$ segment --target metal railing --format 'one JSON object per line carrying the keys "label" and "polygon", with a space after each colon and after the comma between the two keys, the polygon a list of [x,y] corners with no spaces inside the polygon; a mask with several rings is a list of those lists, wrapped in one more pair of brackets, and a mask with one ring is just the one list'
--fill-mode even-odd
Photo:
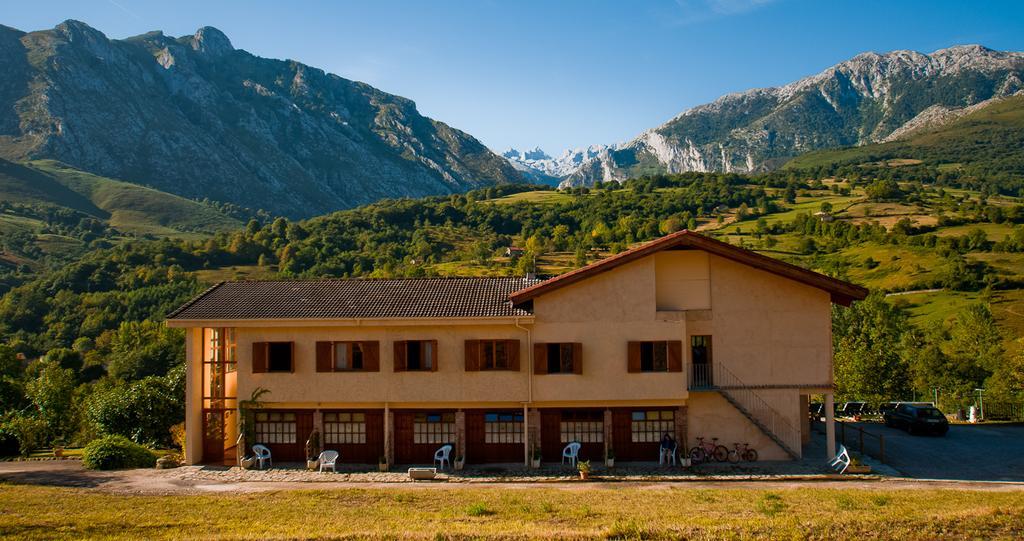
{"label": "metal railing", "polygon": [[849,449],[856,450],[862,454],[866,454],[878,459],[882,464],[886,463],[885,456],[885,441],[883,435],[877,435],[867,431],[861,427],[852,425],[847,429],[847,422],[837,421],[836,423],[839,428],[839,441]]}
{"label": "metal railing", "polygon": [[690,376],[689,389],[694,390],[705,389],[716,390],[741,410],[789,452],[798,457],[802,445],[801,432],[783,415],[774,408],[757,392],[720,363],[710,363],[708,364],[691,364],[689,372]]}

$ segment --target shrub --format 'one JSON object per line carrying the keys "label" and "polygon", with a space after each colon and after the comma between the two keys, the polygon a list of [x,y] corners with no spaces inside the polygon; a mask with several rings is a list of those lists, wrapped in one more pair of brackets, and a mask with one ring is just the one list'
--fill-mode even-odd
{"label": "shrub", "polygon": [[0,419],[0,432],[5,435],[5,440],[12,438],[16,440],[18,452],[22,456],[27,456],[33,451],[43,445],[48,425],[43,420],[21,413],[10,413],[4,419]]}
{"label": "shrub", "polygon": [[112,435],[100,438],[89,443],[83,450],[83,465],[90,469],[104,470],[134,468],[149,468],[154,467],[156,460],[155,454],[145,447],[135,443],[125,437],[117,435]]}

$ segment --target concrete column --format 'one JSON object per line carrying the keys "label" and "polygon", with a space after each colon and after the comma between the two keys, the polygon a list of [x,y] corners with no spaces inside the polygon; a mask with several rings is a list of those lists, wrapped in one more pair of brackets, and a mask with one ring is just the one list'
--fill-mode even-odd
{"label": "concrete column", "polygon": [[609,449],[614,449],[613,440],[613,415],[611,409],[604,409],[604,459],[607,461]]}
{"label": "concrete column", "polygon": [[824,406],[826,418],[826,450],[828,459],[833,458],[836,454],[835,426],[834,413],[834,393],[826,393],[824,396],[825,402]]}
{"label": "concrete column", "polygon": [[529,438],[529,444],[531,449],[541,448],[545,444],[541,439],[541,416],[539,410],[535,408],[529,410],[528,416]]}
{"label": "concrete column", "polygon": [[530,423],[528,406],[524,403],[523,410],[523,437],[522,435],[524,452],[524,467],[529,468],[530,464]]}
{"label": "concrete column", "polygon": [[203,349],[201,328],[188,328],[185,333],[186,361],[186,397],[185,413],[186,443],[184,451],[186,464],[196,464],[202,462],[203,434],[202,393],[202,361]]}
{"label": "concrete column", "polygon": [[455,447],[455,453],[452,459],[454,462],[454,458],[459,456],[466,457],[466,431],[465,412],[459,409],[455,414],[455,434],[456,438]]}
{"label": "concrete column", "polygon": [[394,448],[394,413],[390,410],[389,406],[385,403],[384,416],[384,454],[389,466],[393,466],[395,457]]}

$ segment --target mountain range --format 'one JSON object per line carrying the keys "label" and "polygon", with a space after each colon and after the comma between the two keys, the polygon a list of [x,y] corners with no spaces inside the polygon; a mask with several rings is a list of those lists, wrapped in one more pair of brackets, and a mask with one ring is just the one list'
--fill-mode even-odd
{"label": "mountain range", "polygon": [[660,126],[646,131],[624,144],[589,146],[587,159],[573,162],[578,152],[568,152],[558,159],[537,161],[511,157],[521,168],[534,168],[544,174],[560,173],[562,185],[587,185],[651,173],[695,171],[750,172],[770,170],[803,153],[821,149],[857,146],[894,140],[922,126],[936,126],[955,119],[994,98],[1005,97],[1024,90],[1024,53],[995,51],[978,45],[950,47],[927,54],[903,50],[881,54],[866,52],[814,75],[780,87],[755,89],[721,97],[715,101],[686,110]]}
{"label": "mountain range", "polygon": [[51,159],[97,175],[130,181],[188,198],[206,198],[294,217],[308,217],[389,197],[452,193],[492,184],[523,181],[523,175],[472,136],[419,113],[414,102],[294,61],[261,58],[234,48],[226,35],[209,26],[177,39],[156,31],[123,40],[110,39],[85,23],[69,20],[52,29],[29,33],[0,25],[0,158],[17,161]]}

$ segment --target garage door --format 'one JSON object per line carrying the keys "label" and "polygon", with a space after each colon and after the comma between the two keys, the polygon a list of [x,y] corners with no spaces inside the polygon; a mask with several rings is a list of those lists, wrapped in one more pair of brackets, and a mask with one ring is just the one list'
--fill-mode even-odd
{"label": "garage door", "polygon": [[[394,416],[395,428],[395,459],[397,464],[432,464],[434,454],[442,445],[455,442],[455,414],[451,411],[420,411],[418,412],[395,412]],[[455,459],[454,450],[450,458]]]}
{"label": "garage door", "polygon": [[577,441],[581,443],[579,457],[583,460],[601,461],[604,457],[604,412],[600,409],[541,409],[541,447],[544,460],[550,462],[560,462],[564,447],[568,442]]}
{"label": "garage door", "polygon": [[277,462],[305,462],[305,443],[313,429],[313,412],[301,410],[288,411],[278,410],[263,410],[255,413],[255,425],[256,441],[270,448],[273,460]]}
{"label": "garage door", "polygon": [[492,411],[472,410],[466,412],[467,463],[521,463],[524,459],[523,430],[523,412],[514,410],[508,411],[498,410]]}
{"label": "garage door", "polygon": [[383,435],[383,412],[379,410],[339,410],[323,412],[323,445],[325,450],[334,450],[339,452],[339,461],[344,463],[373,464],[384,454]]}

